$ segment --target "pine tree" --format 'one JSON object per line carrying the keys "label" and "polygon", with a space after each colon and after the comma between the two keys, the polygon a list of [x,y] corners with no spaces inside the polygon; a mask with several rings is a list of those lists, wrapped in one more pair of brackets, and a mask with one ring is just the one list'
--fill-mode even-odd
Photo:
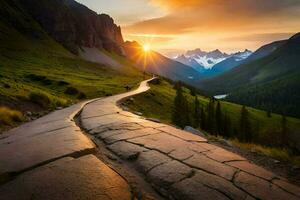
{"label": "pine tree", "polygon": [[220,101],[218,101],[217,104],[215,116],[216,126],[216,131],[218,135],[222,135],[222,113],[221,108]]}
{"label": "pine tree", "polygon": [[206,130],[207,130],[207,128],[206,123],[207,125],[206,118],[206,114],[203,108],[201,108],[201,120],[200,125],[201,129]]}
{"label": "pine tree", "polygon": [[222,130],[222,135],[227,138],[231,136],[230,131],[231,133],[231,121],[230,117],[226,112],[224,115],[222,126],[223,127]]}
{"label": "pine tree", "polygon": [[215,128],[215,113],[214,109],[215,110],[214,100],[215,99],[211,98],[207,106],[207,124],[206,122],[207,131],[212,134],[215,134],[216,133]]}
{"label": "pine tree", "polygon": [[188,102],[183,94],[182,87],[180,83],[177,83],[176,86],[176,96],[174,100],[174,107],[172,115],[172,122],[178,126],[182,128],[183,128],[188,125],[190,125],[190,119]]}
{"label": "pine tree", "polygon": [[194,127],[196,128],[200,127],[201,115],[200,107],[200,103],[197,97],[198,96],[195,96],[194,105],[193,121]]}
{"label": "pine tree", "polygon": [[288,144],[287,128],[287,123],[285,115],[282,115],[281,126],[281,142],[283,146],[287,146]]}
{"label": "pine tree", "polygon": [[239,139],[244,142],[251,142],[252,140],[251,126],[250,124],[249,117],[249,113],[245,106],[243,106],[241,112],[240,127],[240,131],[239,135],[240,135]]}
{"label": "pine tree", "polygon": [[192,96],[196,96],[196,89],[194,87],[190,87],[190,93]]}
{"label": "pine tree", "polygon": [[271,116],[271,112],[272,111],[268,110],[266,112],[268,118],[269,118],[273,117]]}

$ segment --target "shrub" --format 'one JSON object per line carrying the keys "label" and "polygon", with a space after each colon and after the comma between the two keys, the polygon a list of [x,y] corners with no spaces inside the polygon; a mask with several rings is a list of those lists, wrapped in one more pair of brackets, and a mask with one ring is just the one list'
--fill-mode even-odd
{"label": "shrub", "polygon": [[58,85],[60,86],[64,86],[69,85],[69,83],[65,81],[58,81]]}
{"label": "shrub", "polygon": [[33,81],[42,81],[46,79],[46,78],[47,77],[38,75],[32,74],[30,74],[25,77]]}
{"label": "shrub", "polygon": [[12,87],[8,84],[6,83],[3,84],[4,88],[8,89]]}
{"label": "shrub", "polygon": [[48,108],[65,107],[69,103],[67,100],[56,97],[53,96],[43,92],[31,92],[29,95],[29,99],[30,101],[39,105],[43,107],[44,108]]}
{"label": "shrub", "polygon": [[78,89],[75,88],[70,86],[69,88],[68,86],[64,93],[70,95],[75,95],[79,93]]}
{"label": "shrub", "polygon": [[51,100],[49,96],[45,93],[39,92],[31,92],[29,95],[29,99],[30,101],[39,105],[45,108],[49,107],[51,102]]}
{"label": "shrub", "polygon": [[80,99],[86,99],[86,97],[87,97],[85,93],[81,92],[79,93],[77,98]]}
{"label": "shrub", "polygon": [[23,115],[21,112],[14,110],[11,109],[6,107],[0,107],[0,125],[3,124],[7,125],[11,125],[14,122],[20,122],[24,120]]}
{"label": "shrub", "polygon": [[29,79],[32,81],[36,81],[40,82],[44,85],[50,85],[54,82],[53,81],[49,79],[45,76],[38,75],[32,74],[30,74],[25,77]]}

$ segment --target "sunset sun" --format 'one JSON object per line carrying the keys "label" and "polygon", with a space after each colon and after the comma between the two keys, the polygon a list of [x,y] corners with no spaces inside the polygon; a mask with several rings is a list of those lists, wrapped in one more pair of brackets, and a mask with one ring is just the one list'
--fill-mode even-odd
{"label": "sunset sun", "polygon": [[146,52],[150,51],[150,45],[149,44],[145,44],[144,46],[143,44],[143,50]]}

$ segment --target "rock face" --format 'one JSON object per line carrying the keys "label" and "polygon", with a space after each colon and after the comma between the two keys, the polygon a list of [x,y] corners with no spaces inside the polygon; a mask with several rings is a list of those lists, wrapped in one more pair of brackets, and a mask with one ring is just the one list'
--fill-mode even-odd
{"label": "rock face", "polygon": [[95,47],[119,54],[119,55],[123,55],[123,51],[121,46],[123,42],[123,38],[121,32],[121,28],[115,24],[113,19],[109,16],[105,14],[98,14],[73,0],[19,0],[26,9],[29,14],[36,20],[49,35],[73,53],[77,54],[80,47],[87,47],[91,48]]}

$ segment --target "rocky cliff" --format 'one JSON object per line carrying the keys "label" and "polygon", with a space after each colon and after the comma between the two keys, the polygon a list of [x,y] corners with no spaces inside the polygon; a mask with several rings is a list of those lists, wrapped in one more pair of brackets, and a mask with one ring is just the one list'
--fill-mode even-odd
{"label": "rocky cliff", "polygon": [[88,47],[92,48],[94,47],[102,49],[122,55],[124,54],[121,46],[123,43],[123,38],[121,32],[121,28],[115,24],[113,19],[109,16],[104,14],[98,14],[73,0],[19,0],[20,2],[31,16],[37,21],[48,34],[70,51],[76,54],[83,47]]}

